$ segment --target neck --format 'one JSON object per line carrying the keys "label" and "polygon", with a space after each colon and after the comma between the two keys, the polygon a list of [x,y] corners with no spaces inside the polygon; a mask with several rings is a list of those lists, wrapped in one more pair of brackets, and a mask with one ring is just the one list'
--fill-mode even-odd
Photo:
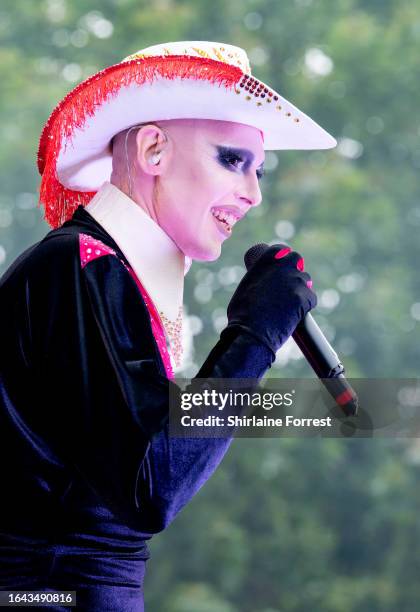
{"label": "neck", "polygon": [[[144,176],[144,179],[141,180],[142,184],[142,190],[139,189],[139,181],[135,180],[135,179],[131,181],[131,189],[127,175],[121,175],[114,171],[113,171],[109,182],[116,187],[128,197],[144,211],[156,224],[160,226],[156,212],[156,208],[154,202],[154,187],[150,188],[147,184],[149,182],[154,183],[153,176],[151,182],[149,177]],[[151,191],[151,197],[147,197],[147,193]]]}

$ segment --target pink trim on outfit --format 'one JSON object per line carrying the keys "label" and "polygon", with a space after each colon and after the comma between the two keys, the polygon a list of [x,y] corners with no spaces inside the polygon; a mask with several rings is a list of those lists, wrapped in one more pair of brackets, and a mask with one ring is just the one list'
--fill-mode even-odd
{"label": "pink trim on outfit", "polygon": [[[120,260],[133,278],[142,296],[148,310],[151,322],[152,331],[160,352],[166,372],[167,378],[174,379],[174,374],[166,342],[164,329],[162,322],[154,304],[148,293],[131,267],[126,265],[124,261]],[[80,233],[79,236],[79,243],[81,267],[83,268],[91,261],[99,257],[107,255],[112,255],[117,256],[116,252],[105,244],[89,235]]]}
{"label": "pink trim on outfit", "polygon": [[115,251],[100,241],[96,239],[89,235],[80,233],[79,236],[79,243],[80,255],[81,267],[84,268],[87,263],[101,256],[112,254],[112,255],[116,255]]}
{"label": "pink trim on outfit", "polygon": [[167,376],[170,380],[174,379],[174,375],[169,354],[166,343],[165,335],[162,322],[154,304],[146,290],[143,286],[132,268],[125,266],[128,270],[135,281],[146,304],[151,320],[152,331],[159,348],[160,352],[165,368]]}

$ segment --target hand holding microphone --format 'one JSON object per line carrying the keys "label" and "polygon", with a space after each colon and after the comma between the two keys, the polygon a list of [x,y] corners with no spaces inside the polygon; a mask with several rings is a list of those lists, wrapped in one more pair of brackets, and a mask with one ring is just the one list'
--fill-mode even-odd
{"label": "hand holding microphone", "polygon": [[275,354],[293,332],[298,324],[310,309],[316,307],[317,299],[311,288],[311,280],[309,275],[302,270],[302,259],[300,255],[284,245],[275,245],[267,247],[259,252],[255,262],[246,261],[248,270],[240,282],[227,307],[228,328],[238,327],[251,334],[269,347]]}
{"label": "hand holding microphone", "polygon": [[357,396],[344,377],[344,369],[337,356],[309,312],[317,303],[316,294],[311,290],[312,282],[310,276],[304,270],[303,258],[289,247],[281,244],[274,245],[258,244],[248,250],[244,258],[247,271],[232,297],[227,309],[228,323],[226,330],[238,328],[252,335],[271,349],[274,355],[291,334],[318,377],[328,380],[327,388],[347,415],[354,415],[357,411]]}

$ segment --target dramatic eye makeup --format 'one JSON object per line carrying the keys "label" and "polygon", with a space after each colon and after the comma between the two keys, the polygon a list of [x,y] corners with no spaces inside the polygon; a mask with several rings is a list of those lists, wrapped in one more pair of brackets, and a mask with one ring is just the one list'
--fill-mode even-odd
{"label": "dramatic eye makeup", "polygon": [[[216,147],[217,153],[217,159],[220,164],[231,171],[237,170],[246,172],[254,159],[254,156],[252,152],[246,149],[229,147],[217,145]],[[257,177],[260,181],[264,174],[264,168],[263,164],[256,171]]]}

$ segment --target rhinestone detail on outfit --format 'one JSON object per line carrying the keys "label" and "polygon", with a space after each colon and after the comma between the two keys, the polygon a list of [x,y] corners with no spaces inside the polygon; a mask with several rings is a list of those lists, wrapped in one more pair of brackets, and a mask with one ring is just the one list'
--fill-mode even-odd
{"label": "rhinestone detail on outfit", "polygon": [[115,251],[100,241],[87,234],[79,233],[79,244],[81,267],[84,268],[87,263],[99,257],[110,254],[112,255],[116,255]]}
{"label": "rhinestone detail on outfit", "polygon": [[180,367],[182,360],[183,347],[182,344],[182,332],[183,312],[183,308],[181,305],[179,308],[178,314],[175,320],[169,319],[161,310],[159,313],[170,343],[172,353],[176,367]]}

